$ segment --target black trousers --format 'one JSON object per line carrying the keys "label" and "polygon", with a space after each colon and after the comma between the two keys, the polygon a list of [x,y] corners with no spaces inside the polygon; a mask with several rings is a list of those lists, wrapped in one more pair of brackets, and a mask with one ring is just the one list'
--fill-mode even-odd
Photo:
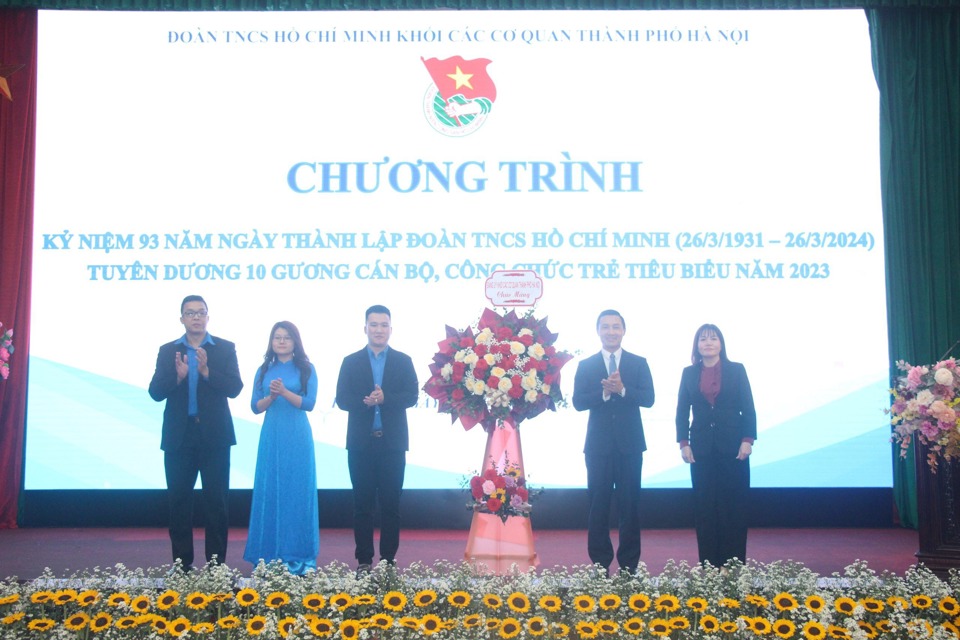
{"label": "black trousers", "polygon": [[746,562],[747,524],[747,508],[749,496],[750,478],[749,459],[741,461],[729,454],[721,455],[715,452],[705,455],[698,452],[695,457],[696,463],[690,464],[695,513],[695,522],[700,562],[708,562],[716,567],[722,567],[728,560],[736,558]]}
{"label": "black trousers", "polygon": [[378,501],[380,509],[380,530],[379,553],[382,560],[393,562],[399,546],[400,526],[400,500],[404,478],[406,451],[386,448],[382,440],[372,437],[372,444],[369,448],[348,450],[348,466],[353,489],[354,513],[355,556],[359,564],[372,564],[374,553],[374,514]]}
{"label": "black trousers", "polygon": [[616,453],[603,455],[585,454],[589,505],[588,526],[588,552],[591,562],[609,568],[614,558],[609,522],[612,499],[616,494],[619,516],[619,542],[616,554],[617,563],[621,569],[633,572],[638,566],[641,548],[641,533],[639,508],[641,484],[642,454],[627,454]]}
{"label": "black trousers", "polygon": [[208,563],[215,558],[220,562],[225,562],[227,549],[229,477],[230,467],[230,446],[212,448],[188,447],[163,453],[169,505],[169,531],[174,562],[179,559],[185,568],[194,564],[193,533],[193,506],[194,488],[199,474],[202,485],[202,504],[205,529],[205,556]]}

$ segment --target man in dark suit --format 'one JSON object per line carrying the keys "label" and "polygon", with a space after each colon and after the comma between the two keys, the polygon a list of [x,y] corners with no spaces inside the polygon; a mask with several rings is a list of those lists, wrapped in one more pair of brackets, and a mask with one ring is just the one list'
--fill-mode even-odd
{"label": "man in dark suit", "polygon": [[174,562],[179,560],[184,570],[189,570],[194,562],[193,539],[193,491],[199,474],[202,483],[206,561],[225,561],[227,545],[230,447],[237,443],[227,398],[236,398],[243,387],[234,343],[207,333],[207,305],[201,296],[191,295],[182,300],[180,321],[187,330],[182,337],[160,347],[154,374],[149,386],[149,394],[156,401],[166,401],[163,418],[161,448],[164,452],[164,462],[169,504],[169,528]]}
{"label": "man in dark suit", "polygon": [[374,553],[373,535],[375,506],[378,500],[380,508],[380,534],[379,551],[381,559],[393,565],[399,545],[400,523],[400,499],[404,478],[406,453],[409,443],[406,410],[416,405],[419,394],[419,386],[411,357],[387,346],[392,331],[390,310],[384,306],[375,304],[366,311],[364,329],[368,342],[364,348],[344,358],[338,377],[336,404],[348,413],[347,443],[349,472],[353,488],[355,551],[359,571],[368,571],[372,565]]}
{"label": "man in dark suit", "polygon": [[639,563],[641,542],[639,504],[643,452],[646,448],[639,407],[651,407],[654,402],[654,387],[648,364],[643,357],[623,351],[621,344],[625,331],[625,320],[617,310],[604,310],[598,317],[596,329],[603,345],[600,352],[581,361],[576,372],[573,397],[574,407],[579,411],[589,410],[589,416],[584,452],[587,471],[587,486],[590,505],[588,520],[588,551],[591,561],[604,567],[608,571],[615,556],[609,530],[611,497],[616,493],[619,513],[619,543],[616,556],[620,569],[632,573]]}

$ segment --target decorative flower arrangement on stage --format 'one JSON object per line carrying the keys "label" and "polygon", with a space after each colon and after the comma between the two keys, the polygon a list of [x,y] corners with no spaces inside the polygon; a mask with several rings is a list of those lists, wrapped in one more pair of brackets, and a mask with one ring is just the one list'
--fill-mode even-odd
{"label": "decorative flower arrangement on stage", "polygon": [[796,563],[729,565],[727,573],[671,562],[655,577],[641,564],[636,575],[619,574],[611,577],[591,566],[498,576],[475,572],[469,565],[438,562],[401,569],[382,564],[360,578],[344,563],[334,563],[303,576],[291,576],[280,563],[257,567],[249,578],[223,565],[165,576],[166,570],[99,569],[81,575],[57,576],[48,571],[34,581],[0,580],[0,639],[101,640],[184,638],[238,639],[325,638],[332,640],[394,639],[399,640],[503,640],[516,639],[573,640],[636,638],[643,640],[763,639],[772,640],[945,640],[958,637],[956,580],[942,581],[926,568],[912,568],[902,576],[874,573],[863,562],[825,579]]}
{"label": "decorative flower arrangement on stage", "polygon": [[510,516],[529,517],[532,507],[530,501],[535,492],[528,487],[520,466],[507,462],[500,472],[494,463],[480,475],[474,475],[468,483],[473,500],[467,504],[467,508],[477,512],[495,515],[505,523]]}
{"label": "decorative flower arrangement on stage", "polygon": [[897,377],[892,391],[893,403],[889,411],[894,429],[893,439],[899,443],[901,457],[905,456],[911,440],[915,437],[930,448],[927,459],[929,467],[935,473],[940,460],[950,460],[960,457],[960,422],[956,408],[960,401],[960,372],[953,357],[932,365],[914,366],[901,360],[896,363],[897,368],[906,374]]}
{"label": "decorative flower arrangement on stage", "polygon": [[[9,328],[4,332],[0,334],[0,377],[7,379],[9,375],[9,359],[14,350],[12,342],[13,328]],[[0,322],[0,330],[4,327]]]}
{"label": "decorative flower arrangement on stage", "polygon": [[548,330],[545,319],[539,321],[530,313],[519,317],[513,310],[502,316],[486,308],[476,326],[460,331],[446,326],[447,337],[441,342],[430,366],[431,376],[422,389],[430,396],[438,400],[438,412],[450,414],[453,422],[459,419],[466,430],[478,424],[488,431],[504,421],[517,426],[524,420],[535,417],[547,409],[554,410],[563,400],[559,387],[560,370],[574,356],[553,346],[557,336]]}

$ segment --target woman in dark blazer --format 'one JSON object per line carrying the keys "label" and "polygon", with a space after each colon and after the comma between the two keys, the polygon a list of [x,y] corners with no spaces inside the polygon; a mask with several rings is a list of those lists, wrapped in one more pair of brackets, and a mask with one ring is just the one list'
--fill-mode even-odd
{"label": "woman in dark blazer", "polygon": [[704,324],[695,333],[691,359],[693,364],[683,370],[679,391],[676,418],[677,439],[684,462],[690,464],[694,499],[696,530],[700,562],[720,567],[733,558],[746,562],[747,523],[746,518],[750,480],[749,458],[756,435],[756,416],[751,389],[744,366],[728,359],[722,333],[714,324]]}

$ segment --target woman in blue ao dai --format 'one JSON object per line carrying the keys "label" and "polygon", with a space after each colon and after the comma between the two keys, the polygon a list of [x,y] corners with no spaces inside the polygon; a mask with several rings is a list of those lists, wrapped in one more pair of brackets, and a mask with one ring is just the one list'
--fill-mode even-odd
{"label": "woman in blue ao dai", "polygon": [[314,441],[306,412],[313,409],[316,401],[318,381],[315,369],[305,354],[298,329],[287,320],[274,324],[262,366],[257,370],[251,404],[254,413],[265,413],[258,450],[248,536],[244,556],[245,560],[255,565],[259,562],[283,561],[291,573],[302,574],[315,568],[319,547],[319,524]]}

